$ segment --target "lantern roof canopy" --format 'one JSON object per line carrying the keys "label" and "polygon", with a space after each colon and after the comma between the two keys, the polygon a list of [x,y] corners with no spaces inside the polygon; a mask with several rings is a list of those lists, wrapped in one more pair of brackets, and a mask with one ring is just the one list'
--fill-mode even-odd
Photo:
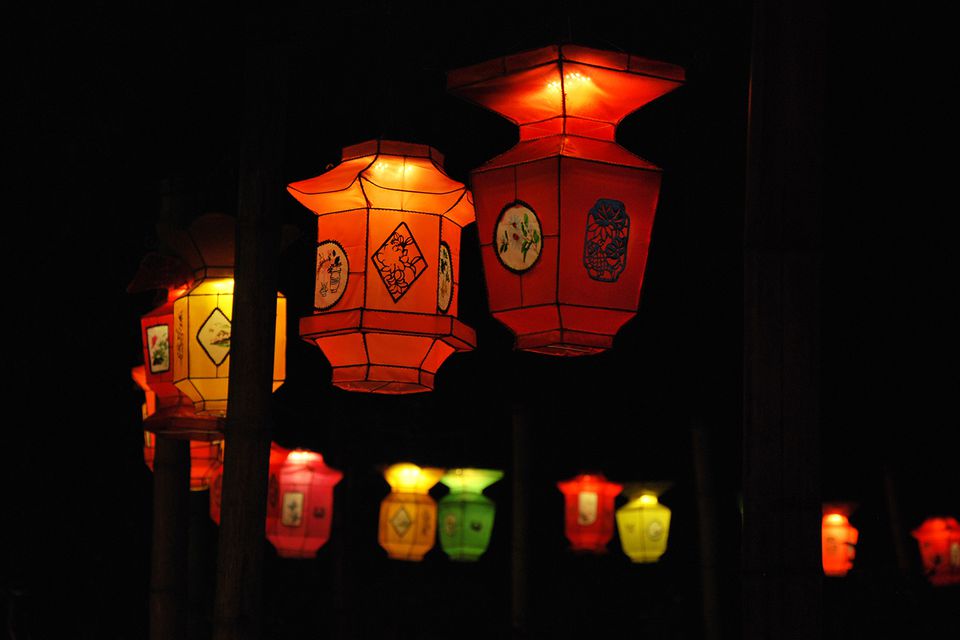
{"label": "lantern roof canopy", "polygon": [[680,86],[685,81],[685,71],[679,66],[624,53],[601,50],[574,45],[554,45],[502,57],[447,73],[447,87],[452,92],[502,115],[521,127],[532,125],[557,117],[582,119],[586,122],[616,124],[633,111]]}
{"label": "lantern roof canopy", "polygon": [[914,529],[911,533],[912,537],[919,538],[949,532],[960,534],[960,523],[954,517],[932,517],[925,520],[918,528]]}
{"label": "lantern roof canopy", "polygon": [[384,477],[394,491],[402,493],[415,493],[426,494],[440,479],[444,474],[444,469],[429,467],[420,467],[411,463],[403,462],[391,465],[384,470]]}
{"label": "lantern roof canopy", "polygon": [[472,196],[464,184],[450,178],[442,169],[443,155],[426,145],[384,140],[372,140],[344,148],[340,164],[319,176],[289,184],[288,190],[299,202],[318,215],[361,209],[389,209],[431,214],[449,218],[463,226],[474,220]]}
{"label": "lantern roof canopy", "polygon": [[491,469],[459,468],[449,469],[440,481],[454,493],[475,493],[480,494],[486,488],[501,479],[504,475],[502,471]]}
{"label": "lantern roof canopy", "polygon": [[574,494],[586,491],[599,493],[609,497],[615,497],[621,493],[623,486],[617,483],[611,482],[601,473],[584,473],[565,481],[558,482],[557,485],[561,492],[565,494]]}
{"label": "lantern roof canopy", "polygon": [[851,502],[824,502],[822,508],[822,512],[824,516],[832,514],[838,514],[847,517],[856,509],[857,505]]}
{"label": "lantern roof canopy", "polygon": [[632,501],[636,500],[644,496],[648,496],[655,499],[671,488],[673,483],[669,482],[629,482],[623,484],[623,493]]}

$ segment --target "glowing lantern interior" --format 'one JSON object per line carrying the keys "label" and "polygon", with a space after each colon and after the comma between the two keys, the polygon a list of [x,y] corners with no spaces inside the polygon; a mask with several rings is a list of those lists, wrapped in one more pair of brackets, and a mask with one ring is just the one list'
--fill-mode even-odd
{"label": "glowing lantern interior", "polygon": [[636,313],[660,183],[660,169],[615,144],[615,127],[626,115],[681,85],[685,75],[680,67],[625,54],[565,45],[528,51],[448,73],[449,90],[504,116],[521,128],[519,144],[471,172],[483,262],[491,313],[516,334],[516,348],[554,355],[579,355],[595,353],[609,348],[618,329]]}
{"label": "glowing lantern interior", "polygon": [[614,499],[622,490],[622,485],[608,481],[602,474],[581,474],[569,480],[558,482],[557,486],[564,495],[565,507],[565,533],[573,550],[604,554],[607,545],[613,536],[614,522]]}
{"label": "glowing lantern interior", "polygon": [[341,164],[319,176],[289,185],[289,193],[318,216],[316,279],[313,315],[301,319],[300,336],[321,348],[333,368],[333,384],[347,390],[399,394],[432,390],[436,371],[451,353],[474,348],[475,332],[458,320],[460,241],[462,227],[474,220],[473,202],[465,185],[449,178],[442,170],[442,156],[431,147],[390,141],[373,141],[345,148]]}
{"label": "glowing lantern interior", "polygon": [[827,509],[822,519],[822,562],[825,575],[833,577],[844,577],[852,567],[855,554],[855,546],[858,540],[858,530],[850,524],[845,509],[837,508]]}
{"label": "glowing lantern interior", "polygon": [[459,468],[448,471],[439,481],[450,489],[450,493],[439,500],[439,526],[441,547],[451,559],[461,561],[475,561],[485,552],[490,542],[495,512],[495,504],[490,499],[482,495],[482,490],[502,478],[503,472],[497,470],[483,469]]}
{"label": "glowing lantern interior", "polygon": [[436,534],[437,504],[427,493],[440,479],[444,472],[437,468],[422,468],[410,463],[400,463],[389,466],[383,474],[391,489],[391,493],[381,502],[378,541],[392,559],[418,561],[434,546]]}
{"label": "glowing lantern interior", "polygon": [[912,532],[913,537],[917,539],[926,577],[935,586],[946,586],[960,584],[960,523],[953,517],[935,517],[928,519],[919,527]]}
{"label": "glowing lantern interior", "polygon": [[[174,302],[172,336],[172,379],[177,388],[191,400],[197,413],[218,416],[226,416],[227,406],[232,308],[234,282],[232,278],[210,278],[197,281],[190,290]],[[283,383],[285,372],[286,299],[278,293],[277,301],[273,385],[274,391]]]}
{"label": "glowing lantern interior", "polygon": [[659,503],[656,491],[652,489],[636,488],[628,491],[629,501],[615,512],[620,540],[624,553],[635,563],[650,563],[658,561],[666,550],[669,533],[671,513],[670,509]]}

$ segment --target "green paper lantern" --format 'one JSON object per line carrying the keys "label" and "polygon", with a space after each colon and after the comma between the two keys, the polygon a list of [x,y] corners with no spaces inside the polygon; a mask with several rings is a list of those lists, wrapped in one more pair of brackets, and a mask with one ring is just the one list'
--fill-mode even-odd
{"label": "green paper lantern", "polygon": [[483,469],[458,468],[449,470],[439,481],[450,489],[450,493],[439,501],[439,512],[438,523],[441,546],[446,554],[454,561],[476,561],[487,549],[491,536],[495,512],[495,502],[481,494],[483,490],[503,477],[503,472],[498,470]]}

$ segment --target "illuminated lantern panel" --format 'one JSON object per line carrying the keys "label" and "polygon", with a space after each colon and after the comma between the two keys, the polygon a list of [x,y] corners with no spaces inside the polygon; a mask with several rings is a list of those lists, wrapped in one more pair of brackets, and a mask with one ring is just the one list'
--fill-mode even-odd
{"label": "illuminated lantern panel", "polygon": [[[215,471],[222,461],[222,441],[190,441],[190,491],[201,491],[209,488]],[[153,472],[156,442],[156,434],[144,430],[144,460],[148,468]]]}
{"label": "illuminated lantern panel", "polygon": [[486,550],[489,544],[495,515],[495,503],[481,494],[485,488],[502,478],[503,472],[497,470],[481,469],[459,468],[448,471],[439,481],[450,489],[450,493],[439,500],[439,527],[441,547],[452,560],[463,561],[476,561]]}
{"label": "illuminated lantern panel", "polygon": [[920,527],[911,532],[918,542],[926,576],[931,583],[936,586],[960,585],[960,523],[952,517],[935,517],[927,519]]}
{"label": "illuminated lantern panel", "polygon": [[666,550],[671,516],[670,509],[659,503],[657,493],[649,489],[636,489],[628,491],[629,502],[616,511],[616,519],[622,547],[625,554],[635,563],[648,563],[657,562]]}
{"label": "illuminated lantern panel", "polygon": [[386,468],[384,476],[391,487],[391,493],[381,502],[378,541],[392,559],[412,561],[420,561],[434,545],[436,536],[437,504],[427,493],[440,479],[445,471],[437,468],[421,468],[411,463],[398,463]]}
{"label": "illuminated lantern panel", "polygon": [[341,164],[317,177],[288,185],[289,192],[317,215],[316,280],[313,315],[300,319],[300,337],[320,348],[333,368],[333,384],[345,390],[399,394],[433,390],[435,374],[447,357],[456,351],[472,350],[476,342],[474,330],[458,320],[460,245],[462,227],[475,220],[471,195],[464,185],[449,178],[442,170],[442,156],[429,146],[387,141],[373,141],[344,148]]}
{"label": "illuminated lantern panel", "polygon": [[276,549],[279,556],[287,558],[312,558],[329,539],[333,512],[333,488],[342,478],[342,473],[327,466],[319,453],[297,449],[289,453],[276,475],[271,473],[268,490],[268,514],[266,536]]}
{"label": "illuminated lantern panel", "polygon": [[602,474],[581,474],[569,480],[558,482],[557,486],[564,495],[565,503],[565,534],[571,545],[571,550],[598,553],[605,553],[607,545],[613,536],[614,524],[614,499],[622,491],[622,485],[608,481]]}
{"label": "illuminated lantern panel", "polygon": [[450,91],[506,117],[520,127],[520,143],[471,172],[482,258],[491,312],[516,335],[516,348],[553,355],[591,355],[611,347],[615,333],[636,314],[662,174],[657,166],[634,155],[615,142],[615,127],[626,115],[680,86],[685,79],[682,67],[619,53],[565,45],[525,52],[450,72],[447,79]]}
{"label": "illuminated lantern panel", "polygon": [[822,519],[822,562],[825,575],[833,577],[844,577],[852,567],[855,554],[855,546],[858,540],[858,530],[849,523],[845,508],[827,508]]}
{"label": "illuminated lantern panel", "polygon": [[[226,416],[230,353],[231,323],[234,282],[232,278],[207,278],[199,281],[173,303],[172,352],[172,380],[176,387],[194,403],[196,413],[217,416]],[[286,299],[278,293],[276,316],[273,386],[274,391],[283,383],[285,372]]]}

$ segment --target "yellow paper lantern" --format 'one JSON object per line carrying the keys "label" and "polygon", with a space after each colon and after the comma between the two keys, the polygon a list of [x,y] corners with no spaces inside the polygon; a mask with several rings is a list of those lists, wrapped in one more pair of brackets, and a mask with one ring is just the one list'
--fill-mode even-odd
{"label": "yellow paper lantern", "polygon": [[[226,416],[227,406],[230,345],[234,282],[232,278],[207,278],[197,281],[187,293],[174,302],[173,353],[173,380],[178,389],[192,400],[198,414]],[[273,382],[272,389],[276,390],[285,379],[286,315],[286,298],[278,293],[277,302]]]}
{"label": "yellow paper lantern", "polygon": [[426,467],[422,468],[410,463],[397,463],[384,470],[384,476],[391,488],[391,493],[381,502],[378,541],[392,559],[412,561],[419,561],[435,545],[437,514],[437,502],[427,493],[444,475],[444,469]]}
{"label": "yellow paper lantern", "polygon": [[617,510],[616,517],[621,544],[625,554],[635,563],[648,563],[657,562],[667,549],[667,545],[671,515],[670,509],[659,503],[658,497],[662,490],[656,486],[629,486],[625,489],[629,502]]}

